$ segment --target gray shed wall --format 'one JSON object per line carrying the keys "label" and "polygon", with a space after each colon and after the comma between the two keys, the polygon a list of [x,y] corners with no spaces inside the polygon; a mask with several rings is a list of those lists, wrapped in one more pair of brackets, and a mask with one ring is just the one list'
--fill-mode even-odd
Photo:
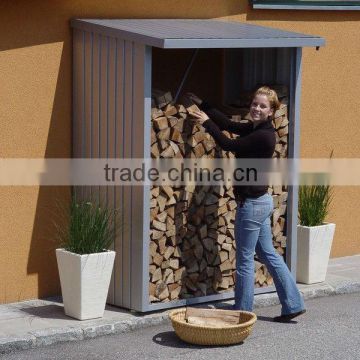
{"label": "gray shed wall", "polygon": [[[137,158],[150,157],[150,137],[145,135],[150,133],[150,123],[144,119],[150,119],[151,103],[150,85],[151,81],[151,48],[141,44],[74,29],[73,90],[73,158]],[[149,187],[109,186],[107,187],[85,187],[77,189],[77,193],[83,198],[95,200],[120,210],[116,226],[120,228],[113,247],[117,253],[108,299],[110,303],[129,308],[140,308],[144,297],[142,285],[148,275],[148,267],[141,266],[144,262],[148,263],[148,254],[146,245],[143,249],[143,241],[148,234],[150,220]]]}

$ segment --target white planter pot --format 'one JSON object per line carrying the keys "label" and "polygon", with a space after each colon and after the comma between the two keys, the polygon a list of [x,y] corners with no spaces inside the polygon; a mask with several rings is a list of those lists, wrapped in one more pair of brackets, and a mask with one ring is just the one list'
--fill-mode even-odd
{"label": "white planter pot", "polygon": [[326,223],[319,226],[309,227],[298,225],[297,228],[297,281],[306,284],[311,284],[325,281],[326,274],[330,255],[331,247],[335,230],[335,224],[331,223]]}
{"label": "white planter pot", "polygon": [[69,252],[63,249],[56,249],[56,254],[59,272],[64,307],[66,315],[82,320],[103,317],[105,306],[115,257],[115,251],[107,251],[100,253],[81,255]]}

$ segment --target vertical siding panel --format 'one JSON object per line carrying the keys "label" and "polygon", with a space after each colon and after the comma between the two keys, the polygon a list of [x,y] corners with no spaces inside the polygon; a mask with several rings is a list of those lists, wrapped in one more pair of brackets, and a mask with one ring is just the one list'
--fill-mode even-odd
{"label": "vertical siding panel", "polygon": [[[100,133],[100,82],[101,48],[100,50],[101,42],[101,35],[94,33],[91,35],[93,36],[92,65],[92,131],[92,158],[100,158],[100,143],[99,139]],[[92,186],[92,201],[97,202],[99,197],[99,186]]]}
{"label": "vertical siding panel", "polygon": [[[74,42],[73,67],[74,65],[73,78],[74,95],[73,102],[74,109],[73,128],[73,158],[83,158],[83,150],[85,141],[84,134],[84,80],[84,32],[80,30],[74,30]],[[72,189],[79,200],[82,196],[82,190],[81,186],[76,186]]]}
{"label": "vertical siding panel", "polygon": [[83,50],[83,38],[82,31],[74,29],[73,40],[74,44],[73,59],[73,152],[72,156],[75,158],[81,157],[81,150],[82,138],[81,129],[83,106],[83,83],[82,79],[83,63],[83,58],[82,54]]}
{"label": "vertical siding panel", "polygon": [[[91,103],[92,99],[92,47],[92,34],[89,32],[84,32],[84,54],[83,52],[84,60],[84,72],[83,70],[84,78],[84,129],[83,127],[84,135],[83,154],[83,158],[91,158],[92,134],[92,107]],[[91,186],[83,186],[83,193],[84,199],[90,200],[91,196]]]}
{"label": "vertical siding panel", "polygon": [[[116,78],[115,105],[115,115],[116,119],[115,128],[115,157],[120,159],[124,157],[124,136],[123,132],[124,128],[124,97],[125,75],[124,61],[125,63],[124,49],[125,45],[123,40],[117,39],[116,42],[116,63],[115,74]],[[123,291],[123,238],[124,226],[122,225],[124,222],[124,206],[123,201],[124,187],[118,186],[115,189],[115,195],[116,207],[119,211],[116,221],[117,235],[115,239],[115,248],[117,252],[115,259],[114,271],[115,285],[115,293],[114,300],[116,305],[122,305]]]}
{"label": "vertical siding panel", "polygon": [[[124,93],[124,158],[132,158],[132,142],[133,108],[133,69],[132,65],[133,49],[133,43],[130,41],[125,41],[125,70]],[[131,280],[131,261],[136,259],[131,259],[131,241],[132,237],[131,228],[132,220],[131,216],[132,198],[132,187],[126,187],[123,194],[124,212],[124,224],[122,256],[123,266],[123,306],[130,308],[131,306],[131,296],[130,292]]]}
{"label": "vertical siding panel", "polygon": [[[105,36],[101,36],[100,55],[100,62],[101,60],[100,69],[100,113],[99,136],[99,158],[107,158],[107,149],[108,115],[108,86],[107,82],[108,76],[107,72],[108,70],[108,38]],[[99,203],[106,207],[107,193],[107,186],[99,186]]]}
{"label": "vertical siding panel", "polygon": [[[107,156],[112,159],[116,157],[115,140],[115,120],[116,122],[115,104],[116,100],[115,99],[115,88],[116,80],[115,75],[116,47],[116,42],[115,38],[109,38],[108,69],[108,80],[107,78],[108,86],[108,119],[107,136],[108,140],[107,145]],[[114,199],[114,186],[108,186],[107,195],[107,204],[110,209],[114,209],[116,205]],[[114,303],[114,271],[113,271],[110,283],[108,298],[108,302]],[[115,250],[114,245],[116,244],[112,244],[111,249]]]}
{"label": "vertical siding panel", "polygon": [[[149,292],[148,288],[149,280],[149,238],[150,216],[150,186],[145,186],[139,185],[133,187],[132,196],[132,234],[131,255],[132,259],[138,259],[131,262],[131,308],[138,310],[146,310],[149,303]],[[134,44],[134,50],[133,61],[134,71],[133,96],[134,100],[133,117],[132,138],[137,140],[133,144],[133,157],[141,159],[150,158],[151,91],[151,49],[141,44]]]}

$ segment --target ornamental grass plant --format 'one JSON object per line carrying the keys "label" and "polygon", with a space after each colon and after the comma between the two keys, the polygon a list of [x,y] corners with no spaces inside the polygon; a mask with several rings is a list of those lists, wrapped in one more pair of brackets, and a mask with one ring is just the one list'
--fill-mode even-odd
{"label": "ornamental grass plant", "polygon": [[298,207],[299,219],[300,225],[305,226],[315,226],[322,225],[328,213],[330,204],[333,196],[332,189],[329,185],[303,185],[299,187],[299,202]]}
{"label": "ornamental grass plant", "polygon": [[99,204],[86,201],[78,201],[74,196],[70,203],[69,207],[60,206],[61,221],[55,224],[57,231],[58,239],[65,250],[81,255],[86,254],[99,253],[108,250],[114,240],[116,233],[115,222],[116,210],[100,206]]}

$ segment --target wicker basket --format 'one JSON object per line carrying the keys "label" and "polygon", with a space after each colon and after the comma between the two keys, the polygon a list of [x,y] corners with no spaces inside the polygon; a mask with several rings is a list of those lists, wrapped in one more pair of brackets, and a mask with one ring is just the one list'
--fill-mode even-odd
{"label": "wicker basket", "polygon": [[[169,314],[174,330],[179,338],[186,342],[199,345],[227,345],[239,343],[246,339],[250,335],[254,323],[256,322],[257,318],[253,312],[241,311],[240,316],[240,324],[221,327],[205,326],[195,324],[187,323],[185,319],[186,308],[181,308],[170,312]],[[216,309],[212,311],[217,311]]]}

